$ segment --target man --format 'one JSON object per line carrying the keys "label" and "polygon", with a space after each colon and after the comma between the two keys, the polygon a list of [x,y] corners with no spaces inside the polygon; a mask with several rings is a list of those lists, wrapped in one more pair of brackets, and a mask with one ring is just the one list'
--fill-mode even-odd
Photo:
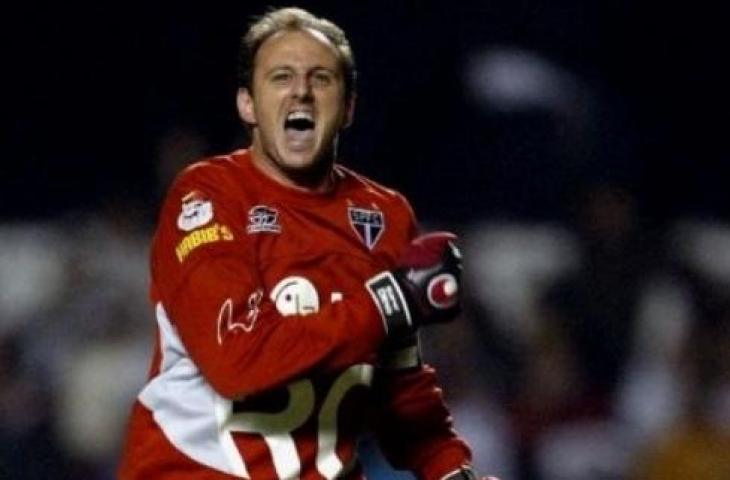
{"label": "man", "polygon": [[338,133],[351,122],[354,108],[355,65],[346,36],[337,26],[300,9],[289,8],[270,12],[252,25],[242,44],[241,83],[237,98],[238,111],[252,134],[251,148],[200,162],[186,169],[175,181],[163,206],[151,253],[152,286],[159,336],[148,382],[135,403],[120,473],[121,479],[363,479],[356,455],[357,436],[369,425],[379,436],[384,453],[396,467],[409,469],[425,480],[472,478],[469,449],[453,430],[432,370],[421,363],[415,332],[419,325],[452,319],[458,311],[460,261],[453,234],[437,233],[417,238],[413,213],[403,197],[335,163]]}

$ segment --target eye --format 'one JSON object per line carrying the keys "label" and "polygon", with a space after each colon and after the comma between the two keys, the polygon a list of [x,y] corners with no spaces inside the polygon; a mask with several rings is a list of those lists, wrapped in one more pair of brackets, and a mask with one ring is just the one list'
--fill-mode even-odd
{"label": "eye", "polygon": [[290,81],[292,77],[292,73],[287,71],[276,71],[270,75],[270,81],[275,84],[286,84]]}
{"label": "eye", "polygon": [[315,71],[312,76],[312,82],[314,86],[318,86],[323,87],[331,85],[334,81],[334,77],[332,73],[327,71]]}

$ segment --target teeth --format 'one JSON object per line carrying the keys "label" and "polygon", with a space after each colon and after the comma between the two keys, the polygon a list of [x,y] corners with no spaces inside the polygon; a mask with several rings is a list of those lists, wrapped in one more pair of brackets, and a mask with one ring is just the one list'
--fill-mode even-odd
{"label": "teeth", "polygon": [[287,116],[287,120],[291,121],[296,120],[304,120],[313,121],[313,117],[311,113],[312,112],[300,111],[294,111],[296,112],[292,112]]}

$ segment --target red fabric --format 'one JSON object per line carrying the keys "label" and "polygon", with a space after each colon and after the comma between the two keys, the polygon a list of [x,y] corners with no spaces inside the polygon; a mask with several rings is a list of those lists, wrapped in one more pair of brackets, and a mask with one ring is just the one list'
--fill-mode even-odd
{"label": "red fabric", "polygon": [[429,480],[437,480],[471,461],[471,453],[466,443],[458,437],[452,428],[452,419],[443,401],[442,392],[438,386],[435,371],[427,366],[407,372],[384,373],[377,381],[376,390],[380,404],[380,414],[374,428],[387,459],[397,468],[413,470],[420,479]]}
{"label": "red fabric", "polygon": [[[152,301],[161,302],[189,354],[213,389],[225,398],[254,397],[280,391],[296,379],[311,378],[316,387],[315,407],[310,419],[293,433],[302,463],[301,479],[320,479],[314,465],[317,441],[317,412],[333,379],[353,364],[374,364],[385,335],[380,317],[363,285],[366,279],[383,270],[393,268],[416,231],[414,216],[404,197],[344,168],[336,166],[337,188],[329,194],[312,194],[284,187],[264,175],[252,164],[248,151],[238,151],[229,156],[206,160],[185,170],[171,187],[163,206],[151,251]],[[387,399],[382,402],[396,424],[415,434],[413,423],[433,423],[423,439],[412,438],[413,446],[423,445],[431,460],[392,454],[403,465],[435,472],[461,464],[468,452],[450,431],[448,413],[431,381],[431,372],[410,372],[409,379],[401,384],[394,373],[387,388],[397,397],[391,405]],[[233,479],[194,462],[170,445],[148,410],[138,403],[134,409],[119,478]],[[303,277],[315,287],[320,305],[305,315],[282,315],[269,297],[284,278]],[[254,480],[275,478],[265,444],[253,434],[235,433],[235,440]],[[352,221],[350,207],[382,212],[386,226],[370,249]],[[359,425],[342,420],[343,430],[338,436],[337,454],[345,458],[351,455]],[[364,404],[348,392],[339,418],[361,418]],[[187,215],[182,209],[196,201],[213,208],[209,219],[203,207]],[[150,377],[159,373],[161,356],[157,345]],[[408,398],[413,397],[420,406],[410,407]],[[358,468],[348,478],[360,478]],[[422,376],[423,382],[409,380]]]}
{"label": "red fabric", "polygon": [[416,237],[405,251],[403,255],[399,260],[399,266],[406,267],[423,268],[427,268],[436,264],[441,260],[449,242],[456,241],[457,237],[455,234],[448,232],[432,232]]}
{"label": "red fabric", "polygon": [[168,480],[190,479],[209,480],[232,480],[237,478],[214,470],[204,468],[175,449],[170,443],[166,441],[156,425],[150,412],[137,401],[134,406],[129,428],[130,436],[135,441],[128,441],[125,450],[118,472],[118,480],[139,480],[143,479]]}

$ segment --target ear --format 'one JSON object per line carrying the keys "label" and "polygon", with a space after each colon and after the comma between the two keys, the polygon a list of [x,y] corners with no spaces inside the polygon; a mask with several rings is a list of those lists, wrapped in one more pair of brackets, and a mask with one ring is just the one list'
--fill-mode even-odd
{"label": "ear", "polygon": [[347,128],[351,126],[354,120],[354,115],[356,100],[356,95],[353,94],[347,102],[345,114],[345,119],[344,124],[342,128]]}
{"label": "ear", "polygon": [[255,125],[257,122],[253,103],[253,99],[247,88],[242,87],[238,89],[236,100],[237,108],[241,119],[246,123],[250,125]]}

